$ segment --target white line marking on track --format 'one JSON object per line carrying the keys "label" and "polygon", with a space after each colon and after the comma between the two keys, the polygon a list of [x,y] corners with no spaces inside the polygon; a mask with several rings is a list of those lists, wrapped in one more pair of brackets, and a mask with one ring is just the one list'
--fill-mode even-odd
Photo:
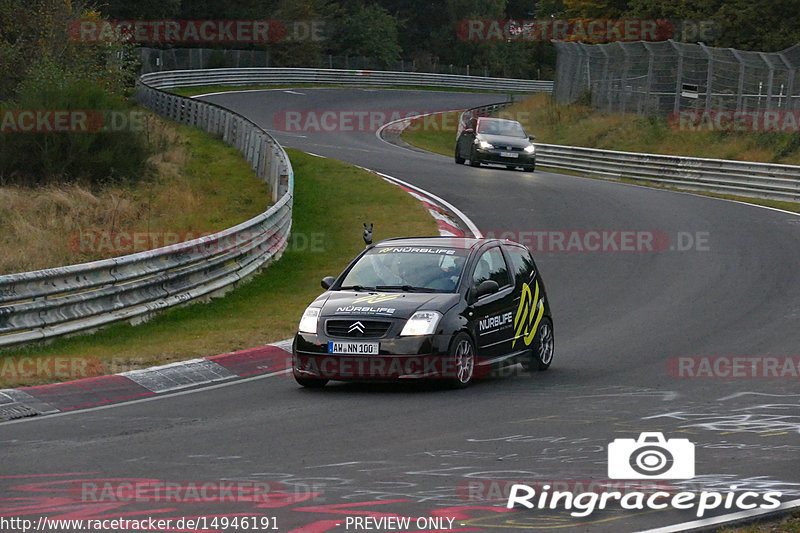
{"label": "white line marking on track", "polygon": [[[202,94],[198,95],[190,96],[190,98],[199,98],[223,94],[240,93],[263,92],[274,91],[278,91],[287,92],[286,89],[278,88],[273,88],[271,89],[249,89],[239,90],[221,91]],[[301,94],[300,92],[296,94]]]}
{"label": "white line marking on track", "polygon": [[800,507],[800,499],[796,499],[782,504],[775,509],[765,510],[753,510],[743,511],[711,518],[703,519],[653,529],[643,530],[636,533],[670,533],[689,532],[694,530],[727,523],[732,521],[745,520],[755,518],[759,516],[774,514],[783,511],[787,511],[795,508]]}

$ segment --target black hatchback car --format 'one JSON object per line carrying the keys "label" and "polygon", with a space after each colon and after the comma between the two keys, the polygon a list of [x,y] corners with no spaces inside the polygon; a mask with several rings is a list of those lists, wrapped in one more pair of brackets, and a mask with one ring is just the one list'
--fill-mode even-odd
{"label": "black hatchback car", "polygon": [[440,379],[455,387],[466,387],[474,378],[487,374],[493,368],[519,362],[528,370],[545,370],[550,366],[554,353],[553,324],[544,284],[528,248],[507,240],[437,237],[387,239],[368,247],[336,278],[328,277],[322,280],[324,291],[303,313],[293,344],[293,374],[299,384],[308,387],[322,387],[330,380],[395,380]]}
{"label": "black hatchback car", "polygon": [[479,117],[471,119],[458,135],[455,150],[455,163],[462,164],[468,159],[471,166],[479,166],[483,163],[493,163],[505,165],[509,169],[520,167],[527,171],[534,171],[536,164],[535,147],[532,142],[534,137],[528,136],[520,123],[513,120],[489,117]]}

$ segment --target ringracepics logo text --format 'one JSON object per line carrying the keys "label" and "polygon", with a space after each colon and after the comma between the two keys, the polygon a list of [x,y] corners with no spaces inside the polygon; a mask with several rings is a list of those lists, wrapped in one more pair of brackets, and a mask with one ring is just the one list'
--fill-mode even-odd
{"label": "ringracepics logo text", "polygon": [[[616,505],[625,510],[662,510],[670,507],[681,510],[696,509],[696,517],[703,517],[706,512],[718,509],[734,509],[749,510],[758,508],[766,510],[780,507],[782,492],[770,491],[762,493],[751,490],[739,490],[738,485],[730,485],[727,492],[702,490],[698,492],[666,490],[662,488],[643,490],[631,490],[587,491],[579,493],[561,490],[549,484],[531,486],[523,483],[515,483],[509,490],[506,506],[509,510],[518,505],[531,509],[566,509],[574,517],[585,517],[597,510],[602,510],[612,505]],[[617,439],[608,445],[608,477],[613,480],[637,480],[692,479],[695,474],[695,445],[687,439],[667,439],[659,432],[644,432],[636,439]]]}

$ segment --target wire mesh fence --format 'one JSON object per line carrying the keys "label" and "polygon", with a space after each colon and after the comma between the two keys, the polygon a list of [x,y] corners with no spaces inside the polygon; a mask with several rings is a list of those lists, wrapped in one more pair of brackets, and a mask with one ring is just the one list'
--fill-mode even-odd
{"label": "wire mesh fence", "polygon": [[668,40],[660,42],[616,42],[608,44],[592,45],[576,42],[555,42],[557,57],[554,96],[559,103],[591,100],[592,105],[607,112],[630,113],[645,115],[677,113],[684,110],[703,111],[729,110],[739,112],[767,111],[772,110],[791,111],[800,110],[800,44],[779,52],[768,53],[709,47],[702,44],[688,44]]}

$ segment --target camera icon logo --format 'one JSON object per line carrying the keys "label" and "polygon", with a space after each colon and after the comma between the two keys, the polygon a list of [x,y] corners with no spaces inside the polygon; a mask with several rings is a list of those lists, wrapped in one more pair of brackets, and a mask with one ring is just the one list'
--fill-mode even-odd
{"label": "camera icon logo", "polygon": [[608,445],[608,475],[610,479],[689,479],[694,477],[695,471],[695,445],[687,439],[673,439],[665,440],[663,433],[657,432],[642,432],[637,439],[616,439]]}

